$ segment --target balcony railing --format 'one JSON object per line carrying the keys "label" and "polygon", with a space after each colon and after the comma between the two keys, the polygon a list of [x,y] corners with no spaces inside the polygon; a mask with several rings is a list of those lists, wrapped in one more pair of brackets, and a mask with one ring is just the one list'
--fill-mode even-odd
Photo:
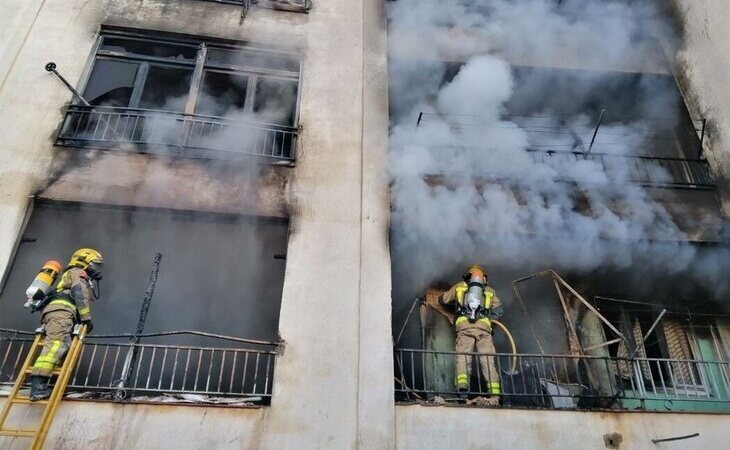
{"label": "balcony railing", "polygon": [[[269,403],[272,393],[272,383],[276,352],[272,349],[120,343],[100,342],[98,338],[88,337],[84,346],[76,369],[72,375],[68,387],[68,392],[83,392],[94,398],[110,398],[122,394],[122,398],[155,397],[163,395],[194,395],[197,402],[219,403],[222,398],[237,398],[246,403]],[[0,336],[0,384],[13,384],[33,341],[30,337]]]}
{"label": "balcony railing", "polygon": [[296,127],[225,119],[220,117],[184,114],[175,112],[142,109],[71,105],[67,110],[56,145],[107,149],[130,150],[149,153],[182,155],[197,158],[220,159],[240,159],[253,157],[268,162],[280,164],[290,164],[294,163],[298,131]]}
{"label": "balcony railing", "polygon": [[[395,349],[396,380],[395,389],[397,399],[404,401],[433,401],[437,396],[446,401],[462,402],[466,399],[489,395],[489,381],[501,381],[501,406],[536,407],[563,409],[629,409],[730,412],[730,362],[644,358],[631,359],[608,357],[524,354],[489,354],[446,352],[412,349]],[[471,375],[469,392],[458,392],[454,383],[455,363],[457,357],[471,357]],[[500,375],[500,380],[489,380],[476,368],[479,357],[486,357],[493,360]]]}
{"label": "balcony railing", "polygon": [[244,7],[248,7],[252,5],[273,9],[307,13],[311,7],[311,0],[204,0],[206,1],[243,6]]}
{"label": "balcony railing", "polygon": [[597,153],[530,150],[531,155],[536,163],[544,164],[557,172],[560,178],[566,181],[576,180],[581,174],[571,173],[579,161],[589,161],[596,164],[601,171],[609,177],[650,186],[661,187],[697,189],[714,189],[715,183],[709,168],[708,161],[688,159]]}

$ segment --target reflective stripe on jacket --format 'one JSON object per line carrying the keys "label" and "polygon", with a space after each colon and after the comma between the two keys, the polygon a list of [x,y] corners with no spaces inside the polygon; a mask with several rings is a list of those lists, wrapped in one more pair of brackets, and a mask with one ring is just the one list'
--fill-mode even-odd
{"label": "reflective stripe on jacket", "polygon": [[[464,298],[469,288],[466,282],[459,282],[455,288],[455,299],[459,305],[464,306]],[[486,286],[483,297],[482,306],[485,310],[489,310],[492,306],[494,295],[494,291],[487,287]],[[476,320],[482,323],[491,329],[491,320],[487,317],[482,317]],[[459,315],[455,321],[455,326],[468,320],[468,316],[464,315]]]}

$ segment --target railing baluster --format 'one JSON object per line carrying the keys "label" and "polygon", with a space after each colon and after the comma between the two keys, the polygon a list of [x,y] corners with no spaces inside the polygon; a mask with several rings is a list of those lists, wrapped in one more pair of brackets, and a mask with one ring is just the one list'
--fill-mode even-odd
{"label": "railing baluster", "polygon": [[414,370],[414,365],[413,352],[408,352],[410,353],[411,371],[411,377],[409,385],[411,386],[411,388],[415,390],[416,388]]}
{"label": "railing baluster", "polygon": [[[653,374],[651,368],[651,360],[647,360],[647,364],[649,368],[648,373],[649,371],[649,378],[652,390],[653,395],[656,397],[657,392]],[[658,370],[660,370],[659,367]]]}
{"label": "railing baluster", "polygon": [[658,371],[662,389],[662,395],[666,395],[667,393],[667,389],[663,374],[663,367],[660,363],[660,361],[657,361]]}
{"label": "railing baluster", "polygon": [[270,394],[269,390],[270,372],[271,360],[273,357],[273,355],[269,353],[268,355],[267,353],[266,371],[265,378],[264,395],[268,395]]}
{"label": "railing baluster", "polygon": [[256,356],[253,379],[254,378],[253,390],[253,394],[256,394],[256,390],[258,382],[258,374],[260,358],[260,353],[256,351]]}
{"label": "railing baluster", "polygon": [[244,364],[242,375],[242,393],[247,393],[246,390],[246,383],[247,369],[249,357],[249,351],[245,351]]}
{"label": "railing baluster", "polygon": [[[88,365],[86,377],[84,383],[85,386],[88,386],[89,381],[92,368],[93,368],[93,364],[97,350],[97,344],[92,344],[93,348],[90,359]],[[83,360],[83,351],[88,347],[88,343],[82,347],[82,352],[79,358],[79,362]],[[76,369],[78,370],[78,365]]]}
{"label": "railing baluster", "polygon": [[203,350],[204,349],[200,349],[199,351],[198,362],[196,370],[194,387],[193,390],[197,392],[197,388],[200,370],[202,360]]}
{"label": "railing baluster", "polygon": [[241,352],[238,350],[234,350],[234,354],[233,358],[231,374],[230,373],[229,393],[233,393],[233,382],[235,377],[235,373],[238,353]]}
{"label": "railing baluster", "polygon": [[217,392],[221,392],[221,384],[223,379],[223,375],[225,364],[226,355],[226,351],[224,350],[222,354],[221,363],[219,371],[219,376]]}
{"label": "railing baluster", "polygon": [[145,389],[148,389],[149,387],[152,372],[155,361],[155,358],[157,347],[152,347],[152,353],[150,357],[150,362],[148,372],[147,381],[146,379]]}
{"label": "railing baluster", "polygon": [[113,386],[116,380],[115,381],[116,366],[117,368],[118,358],[122,347],[119,345],[115,345],[116,349],[114,360],[110,375],[110,382],[109,387]]}
{"label": "railing baluster", "polygon": [[[10,339],[6,340],[2,340],[2,342],[7,342],[6,350],[1,364],[0,365],[0,375],[4,374],[5,366],[6,362],[10,353],[14,341]],[[13,375],[14,374],[10,374],[11,379]]]}
{"label": "railing baluster", "polygon": [[181,389],[184,390],[188,389],[187,388],[187,377],[190,360],[192,349],[188,347],[187,352],[185,367],[183,373],[183,377]]}
{"label": "railing baluster", "polygon": [[26,342],[22,341],[17,355],[16,356],[12,371],[12,374],[13,378],[18,375],[17,374],[18,370],[18,366],[20,362],[21,356],[25,355],[25,346]]}
{"label": "railing baluster", "polygon": [[206,384],[205,391],[208,392],[210,391],[210,383],[214,358],[215,352],[214,350],[211,350],[210,355],[209,367],[208,368],[206,380]]}
{"label": "railing baluster", "polygon": [[107,343],[104,347],[104,353],[102,359],[102,363],[98,373],[97,380],[97,386],[101,387],[101,382],[103,375],[104,369],[106,365],[109,350],[109,346]]}
{"label": "railing baluster", "polygon": [[164,348],[162,364],[160,369],[160,373],[158,383],[157,390],[161,389],[163,377],[164,377],[164,371],[165,371],[167,355],[168,351],[168,347]]}
{"label": "railing baluster", "polygon": [[180,348],[176,348],[175,351],[175,357],[173,365],[172,373],[170,378],[170,382],[169,389],[172,390],[174,386],[174,382],[175,376],[177,372],[178,360],[179,352]]}
{"label": "railing baluster", "polygon": [[[138,381],[139,375],[141,371],[142,363],[145,350],[145,346],[140,346],[138,357],[136,363],[136,367],[129,369],[135,371],[135,377],[134,382],[132,386],[133,390],[138,388]],[[136,343],[132,346],[137,345]]]}

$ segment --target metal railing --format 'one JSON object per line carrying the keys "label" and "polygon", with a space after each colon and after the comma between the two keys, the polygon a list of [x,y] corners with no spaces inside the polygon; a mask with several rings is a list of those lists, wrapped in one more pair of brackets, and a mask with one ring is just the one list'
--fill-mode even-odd
{"label": "metal railing", "polygon": [[57,140],[56,145],[109,149],[133,150],[152,153],[175,154],[192,157],[216,159],[237,159],[254,157],[271,163],[291,164],[295,159],[298,130],[294,127],[248,121],[231,120],[213,116],[189,115],[176,112],[127,108],[69,105]]}
{"label": "metal railing", "polygon": [[[82,350],[77,367],[68,384],[68,391],[94,392],[107,397],[114,395],[118,398],[142,396],[157,396],[165,394],[191,394],[210,397],[238,397],[252,403],[268,403],[272,394],[272,383],[276,351],[268,349],[258,349],[246,348],[98,342],[98,338],[89,337]],[[0,341],[0,384],[11,384],[16,378],[32,342],[31,337],[1,336]],[[132,350],[136,352],[136,358],[130,358]]]}
{"label": "metal railing", "polygon": [[611,178],[612,176],[618,179],[652,186],[697,189],[714,189],[715,183],[709,168],[708,162],[704,160],[628,155],[597,153],[548,151],[529,149],[530,153],[534,161],[552,168],[565,180],[571,180],[575,178],[575,174],[571,174],[568,170],[575,170],[576,163],[582,161],[589,161],[598,165],[601,171]]}
{"label": "metal railing", "polygon": [[[598,408],[629,409],[716,411],[730,412],[730,362],[644,358],[631,359],[610,357],[526,354],[493,354],[442,352],[414,349],[396,349],[394,353],[396,369],[395,386],[396,397],[400,400],[432,400],[436,395],[450,401],[489,395],[489,382],[497,381],[501,383],[501,405],[508,406],[584,409]],[[456,360],[460,357],[470,359],[470,386],[468,391],[459,392],[454,384]],[[476,368],[479,359],[488,359],[495,364],[500,380],[493,380]]]}
{"label": "metal railing", "polygon": [[281,9],[289,11],[307,13],[311,7],[311,0],[231,0],[204,0],[206,1],[220,3],[237,5],[247,7],[253,5],[274,9]]}

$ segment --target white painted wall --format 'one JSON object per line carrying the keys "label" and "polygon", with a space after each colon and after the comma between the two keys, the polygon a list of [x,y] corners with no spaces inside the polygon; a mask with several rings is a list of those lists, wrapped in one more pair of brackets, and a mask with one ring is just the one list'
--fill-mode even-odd
{"label": "white painted wall", "polygon": [[[712,167],[726,179],[724,189],[728,190],[727,181],[730,176],[730,56],[730,6],[726,0],[672,0],[679,14],[680,21],[683,27],[683,45],[677,56],[679,72],[685,83],[685,95],[694,116],[708,118],[710,133],[706,136],[710,149],[706,154]],[[730,196],[724,194],[723,201],[726,215],[730,215]]]}
{"label": "white painted wall", "polygon": [[[619,449],[639,450],[644,449],[725,449],[730,438],[730,430],[727,426],[727,416],[718,414],[633,413],[551,411],[494,409],[410,405],[396,407],[396,436],[398,449],[415,449],[430,448],[464,450],[471,449],[539,449],[543,450],[590,449],[606,449],[603,438],[605,434],[620,433],[624,439]],[[651,440],[692,434],[699,431],[700,436],[689,440],[655,444]]]}

